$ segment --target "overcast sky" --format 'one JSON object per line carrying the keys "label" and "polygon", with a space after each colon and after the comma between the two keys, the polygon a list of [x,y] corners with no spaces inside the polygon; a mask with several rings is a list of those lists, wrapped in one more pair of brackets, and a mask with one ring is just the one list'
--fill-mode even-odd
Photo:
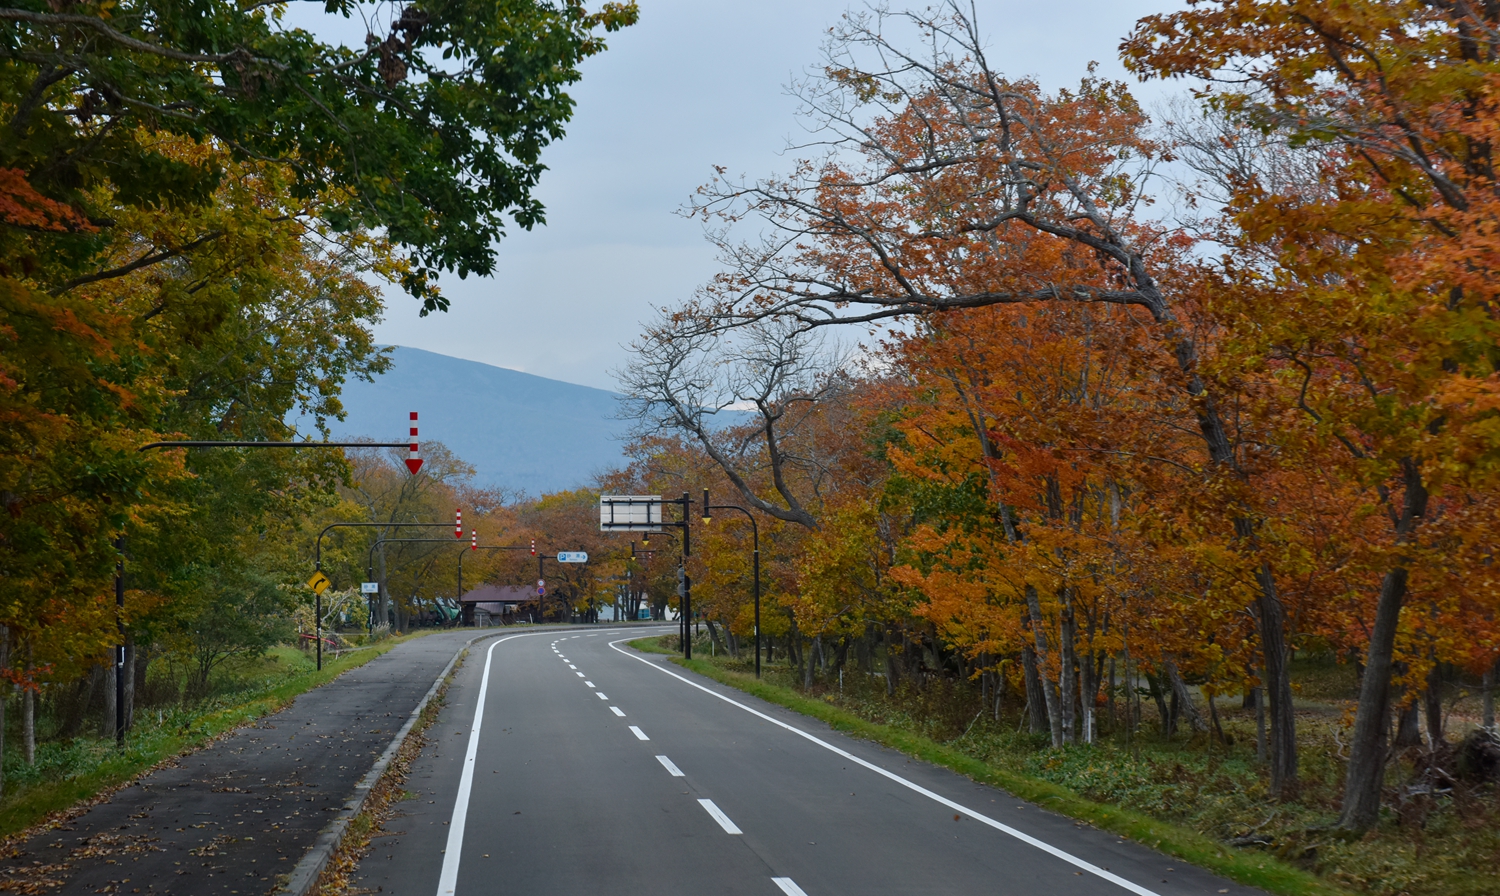
{"label": "overcast sky", "polygon": [[[675,214],[717,165],[754,178],[783,171],[790,159],[781,152],[798,130],[795,103],[785,85],[818,59],[820,40],[851,4],[837,0],[640,0],[640,23],[609,37],[609,51],[583,64],[583,81],[572,90],[578,105],[565,139],[549,148],[539,196],[547,208],[548,225],[528,233],[517,229],[500,245],[496,275],[488,279],[444,277],[440,285],[453,304],[449,312],[420,318],[414,301],[389,289],[386,320],[375,329],[378,339],[590,386],[615,388],[610,372],[625,361],[622,345],[634,338],[652,306],[675,304],[715,272],[714,257],[699,224]],[[1077,84],[1090,60],[1100,62],[1100,74],[1124,78],[1116,47],[1138,17],[1178,5],[1174,0],[978,0],[980,27],[988,35],[991,63],[1008,76],[1034,76],[1048,89]],[[327,33],[327,24],[301,13],[295,20]],[[1147,101],[1164,93],[1160,85],[1148,85],[1138,92]]]}

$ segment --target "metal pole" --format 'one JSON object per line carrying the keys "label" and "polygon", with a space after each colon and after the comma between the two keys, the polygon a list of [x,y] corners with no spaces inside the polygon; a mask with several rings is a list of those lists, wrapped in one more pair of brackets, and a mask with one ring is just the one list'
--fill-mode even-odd
{"label": "metal pole", "polygon": [[[315,617],[316,663],[317,670],[322,671],[321,627],[321,591],[315,591]],[[317,572],[321,572],[320,545],[321,536],[320,536],[316,566]]]}
{"label": "metal pole", "polygon": [[116,706],[115,717],[116,743],[118,748],[123,749],[125,740],[124,665],[126,649],[125,644],[125,629],[123,621],[124,599],[124,562],[125,536],[122,534],[117,537],[115,545],[117,552],[117,570],[115,582],[115,592],[119,643],[116,649],[115,666],[115,694]]}
{"label": "metal pole", "polygon": [[684,492],[681,500],[683,516],[682,523],[683,538],[682,543],[683,583],[683,602],[685,614],[685,631],[688,637],[684,641],[684,658],[690,660],[692,656],[691,637],[692,633],[691,578],[687,571],[686,561],[690,555],[690,528],[691,504],[689,492]]}

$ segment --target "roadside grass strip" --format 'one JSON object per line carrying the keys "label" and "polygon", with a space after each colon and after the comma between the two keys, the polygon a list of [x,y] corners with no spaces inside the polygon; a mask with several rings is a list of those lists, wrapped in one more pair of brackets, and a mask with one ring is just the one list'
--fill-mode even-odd
{"label": "roadside grass strip", "polygon": [[1354,892],[1331,883],[1264,853],[1236,850],[1188,828],[1154,819],[1136,811],[1091,801],[1059,785],[988,764],[923,736],[865,720],[841,708],[807,697],[792,689],[756,680],[752,675],[728,671],[704,660],[683,660],[675,651],[658,645],[658,636],[629,641],[627,645],[644,653],[668,655],[673,663],[725,685],[824,722],[836,731],[880,744],[926,762],[945,767],[975,781],[997,787],[1017,797],[1184,860],[1240,883],[1285,896],[1354,896]]}

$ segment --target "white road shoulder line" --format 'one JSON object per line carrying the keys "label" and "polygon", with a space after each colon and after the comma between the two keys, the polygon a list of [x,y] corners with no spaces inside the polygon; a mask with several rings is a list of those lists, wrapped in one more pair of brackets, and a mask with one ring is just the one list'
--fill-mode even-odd
{"label": "white road shoulder line", "polygon": [[691,680],[645,658],[622,649],[617,645],[628,639],[622,639],[608,644],[617,652],[755,716],[799,736],[919,794],[1051,855],[1081,870],[1105,880],[1139,896],[1161,896],[1157,892],[1141,886],[1050,844],[938,794],[881,767],[852,754],[809,733],[779,720]]}
{"label": "white road shoulder line", "polygon": [[626,714],[616,706],[609,706],[610,710],[618,717],[624,717]]}
{"label": "white road shoulder line", "polygon": [[486,658],[467,750],[453,812],[437,890],[437,896],[448,896],[455,893],[467,812],[470,796],[494,648],[509,640],[541,634],[541,632],[514,635],[499,639],[492,643],[486,653]]}
{"label": "white road shoulder line", "polygon": [[772,880],[782,891],[787,896],[808,896],[791,878],[785,877],[773,877]]}
{"label": "white road shoulder line", "polygon": [[638,739],[642,741],[648,741],[649,737],[637,726],[632,725],[628,727]]}
{"label": "white road shoulder line", "polygon": [[742,834],[741,830],[728,818],[726,814],[715,805],[711,799],[698,799],[699,803],[724,830],[728,834],[737,835]]}
{"label": "white road shoulder line", "polygon": [[672,776],[677,777],[685,777],[684,773],[665,755],[657,755],[655,758],[661,763]]}

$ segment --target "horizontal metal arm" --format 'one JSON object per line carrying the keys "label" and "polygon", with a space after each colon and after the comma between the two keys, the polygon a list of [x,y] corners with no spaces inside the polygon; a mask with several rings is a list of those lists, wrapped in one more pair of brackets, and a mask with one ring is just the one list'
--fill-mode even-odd
{"label": "horizontal metal arm", "polygon": [[282,442],[260,441],[215,441],[175,440],[149,443],[139,447],[137,451],[142,451],[161,448],[267,448],[290,449],[313,448],[409,448],[411,442],[322,442],[300,441]]}

